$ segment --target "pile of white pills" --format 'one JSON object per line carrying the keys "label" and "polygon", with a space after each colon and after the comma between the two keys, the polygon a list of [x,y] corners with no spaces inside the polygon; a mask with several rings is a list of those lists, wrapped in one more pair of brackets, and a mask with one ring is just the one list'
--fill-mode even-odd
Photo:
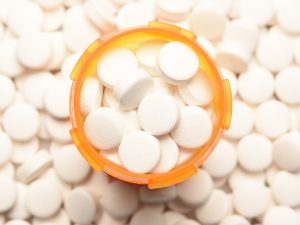
{"label": "pile of white pills", "polygon": [[[219,1],[191,0],[0,0],[0,225],[205,225],[300,225],[300,26],[300,0],[223,0]],[[145,24],[153,20],[174,24],[198,34],[197,41],[210,53],[220,67],[224,77],[230,81],[233,99],[233,110],[231,126],[195,176],[182,183],[165,188],[152,190],[117,180],[102,172],[94,172],[72,143],[69,133],[71,126],[69,120],[69,94],[71,85],[70,74],[81,54],[93,40],[117,30]],[[87,123],[89,116],[104,127],[106,132],[91,132],[96,141],[93,146],[100,149],[103,157],[133,172],[140,173],[161,173],[170,171],[194,153],[192,149],[203,145],[209,126],[203,122],[197,124],[195,118],[204,118],[214,96],[208,94],[206,80],[198,61],[182,43],[154,40],[141,44],[136,51],[116,47],[99,59],[99,67],[97,73],[85,80],[81,97],[81,112]],[[186,131],[193,121],[196,132]],[[137,154],[142,163],[130,157]],[[155,119],[159,108],[161,117]],[[100,128],[91,124],[92,130]],[[214,120],[209,116],[210,124]]]}

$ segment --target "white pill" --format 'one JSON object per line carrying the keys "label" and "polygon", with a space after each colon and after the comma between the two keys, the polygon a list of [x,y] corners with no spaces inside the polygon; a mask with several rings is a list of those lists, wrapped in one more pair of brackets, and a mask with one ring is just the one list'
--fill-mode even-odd
{"label": "white pill", "polygon": [[30,74],[25,78],[22,90],[22,92],[24,95],[26,101],[38,109],[43,109],[44,103],[44,96],[46,91],[48,87],[55,79],[55,78],[51,73],[47,72],[37,72],[35,73]]}
{"label": "white pill", "polygon": [[179,83],[183,81],[186,81],[190,79],[195,75],[199,68],[199,60],[195,52],[188,46],[180,42],[173,41],[164,45],[160,50],[158,56],[158,65],[162,75],[166,78],[168,82],[175,83]]}
{"label": "white pill", "polygon": [[[51,43],[52,49],[52,56],[49,63],[46,66],[47,69],[52,70],[61,70],[61,72],[63,71],[62,64],[67,55],[67,51],[63,38],[63,33],[59,31],[60,32],[55,32],[47,33],[48,36]],[[70,76],[70,74],[68,74],[68,79]]]}
{"label": "white pill", "polygon": [[210,176],[205,170],[201,169],[199,169],[196,175],[195,175],[189,179],[188,180],[176,185],[177,193],[179,199],[186,205],[190,207],[197,207],[204,203],[209,197],[211,195],[213,188],[213,182]]}
{"label": "white pill", "polygon": [[249,221],[243,217],[239,215],[230,215],[226,217],[221,221],[220,225],[251,225]]}
{"label": "white pill", "polygon": [[283,101],[288,104],[300,104],[300,95],[299,88],[298,88],[300,84],[300,67],[299,67],[293,66],[295,67],[289,67],[282,70],[277,74],[275,82],[275,92],[279,99]]}
{"label": "white pill", "polygon": [[170,21],[181,21],[187,18],[188,17],[193,5],[193,1],[189,0],[185,1],[186,0],[180,0],[175,2],[171,0],[158,0],[156,3],[156,12],[159,17]]}
{"label": "white pill", "polygon": [[210,40],[216,40],[221,37],[225,29],[227,20],[226,15],[223,10],[219,7],[218,8],[218,4],[213,4],[208,1],[207,2],[197,5],[191,14],[190,19],[190,21],[191,31],[200,36],[206,38]]}
{"label": "white pill", "polygon": [[197,75],[196,75],[190,80],[185,83],[180,85],[178,91],[179,89],[179,93],[184,100],[188,105],[195,105],[206,106],[210,104],[212,102],[213,98],[212,88],[211,87],[207,76],[204,72],[200,70]]}
{"label": "white pill", "polygon": [[63,5],[63,0],[34,0],[34,2],[35,2],[42,8],[47,11],[54,10],[58,8]]}
{"label": "white pill", "polygon": [[113,93],[119,103],[121,108],[125,110],[131,110],[137,108],[137,107],[142,99],[153,89],[153,80],[148,73],[141,69],[138,69],[131,71],[128,77],[125,76],[120,79],[114,88]]}
{"label": "white pill", "polygon": [[194,106],[187,106],[181,110],[181,118],[177,127],[172,133],[171,135],[175,142],[180,146],[186,148],[196,148],[201,146],[205,144],[210,138],[212,133],[213,127],[212,122],[208,114],[205,110],[200,107]]}
{"label": "white pill", "polygon": [[118,102],[113,94],[113,93],[112,89],[106,88],[104,88],[102,103],[103,108],[104,107],[117,108],[119,107],[119,102]]}
{"label": "white pill", "polygon": [[254,68],[249,68],[249,70],[244,73],[240,74],[240,75],[238,79],[238,90],[241,97],[246,101],[250,103],[255,104],[261,103],[272,97],[274,90],[274,80],[273,75],[269,71],[264,68],[260,67],[252,67]]}
{"label": "white pill", "polygon": [[112,216],[115,218],[120,219],[126,218],[128,217],[138,209],[138,195],[136,187],[120,181],[114,180],[108,186],[105,190],[103,194],[102,198],[100,198],[100,202],[105,210]]}
{"label": "white pill", "polygon": [[8,177],[0,175],[0,184],[1,182],[0,189],[0,200],[1,198],[0,205],[0,212],[2,213],[12,208],[14,205],[16,201],[17,197],[17,189],[16,182],[12,179]]}
{"label": "white pill", "polygon": [[283,103],[276,100],[270,100],[263,103],[256,108],[255,115],[255,127],[258,132],[270,138],[275,138],[286,132],[290,127],[290,118],[291,120],[290,112],[287,107],[287,106],[283,104]]}
{"label": "white pill", "polygon": [[0,43],[0,73],[6,75],[10,77],[16,77],[21,75],[24,71],[25,70],[22,64],[18,61],[17,56],[17,41],[14,39],[10,38],[10,39],[1,40]]}
{"label": "white pill", "polygon": [[64,147],[53,157],[53,166],[58,176],[65,182],[73,184],[78,183],[84,180],[88,175],[91,169],[89,165],[81,155],[74,145],[68,145]]}
{"label": "white pill", "polygon": [[[63,62],[61,66],[60,77],[63,79],[70,79],[70,76],[76,64],[81,56],[81,52],[77,53],[74,53],[69,55],[65,58],[63,58]],[[54,53],[55,55],[55,51],[54,49]]]}
{"label": "white pill", "polygon": [[26,207],[26,202],[25,202],[27,191],[27,186],[21,183],[17,183],[17,199],[13,207],[9,210],[7,214],[8,218],[13,219],[28,219],[30,216],[30,214],[27,208]]}
{"label": "white pill", "polygon": [[175,224],[178,225],[200,225],[197,221],[190,219],[184,219],[186,220],[182,220]]}
{"label": "white pill", "polygon": [[30,223],[24,220],[16,219],[12,220],[11,220],[5,223],[4,225],[30,225]]}
{"label": "white pill", "polygon": [[297,43],[295,43],[294,52],[294,56],[295,60],[299,66],[300,64],[300,38],[297,38],[295,42]]}
{"label": "white pill", "polygon": [[217,178],[221,178],[225,177],[231,173],[234,169],[236,166],[237,162],[237,158],[236,151],[234,147],[231,143],[224,140],[221,140],[214,149],[210,156],[209,156],[203,164],[203,167],[212,177]]}
{"label": "white pill", "polygon": [[178,161],[179,154],[179,150],[177,145],[173,139],[168,135],[159,137],[161,155],[160,158],[159,162],[156,166],[151,172],[154,173],[164,173],[169,171],[173,169],[176,165]]}
{"label": "white pill", "polygon": [[292,62],[293,54],[292,44],[290,42],[287,37],[280,34],[276,32],[272,33],[273,32],[269,33],[268,33],[260,39],[256,52],[256,57],[259,62],[262,65],[273,72],[277,72],[283,69],[287,66]]}
{"label": "white pill", "polygon": [[0,96],[2,96],[0,100],[0,111],[2,111],[6,109],[9,105],[11,105],[15,97],[15,95],[16,89],[14,84],[11,79],[5,76],[0,74]]}
{"label": "white pill", "polygon": [[166,223],[166,225],[175,225],[179,222],[186,219],[185,215],[182,214],[175,211],[170,211],[172,210],[168,211],[167,211],[163,213],[164,218]]}
{"label": "white pill", "polygon": [[272,143],[269,139],[262,135],[254,133],[252,133],[242,138],[239,142],[237,146],[237,150],[238,160],[241,167],[250,172],[260,172],[266,169],[271,165],[272,161],[272,147],[273,149]]}
{"label": "white pill", "polygon": [[90,142],[97,148],[103,150],[108,150],[116,147],[120,144],[123,132],[121,124],[121,116],[117,112],[110,108],[102,107],[91,112],[86,118],[84,124],[84,128],[85,134]]}
{"label": "white pill", "polygon": [[139,225],[141,224],[146,225],[150,225],[154,224],[159,225],[165,225],[163,214],[157,211],[153,210],[149,208],[143,208],[134,213],[129,223],[129,225]]}
{"label": "white pill", "polygon": [[212,193],[209,198],[203,205],[196,209],[195,214],[196,218],[202,223],[207,224],[214,224],[218,223],[229,213],[230,205],[228,197],[224,191],[218,189],[214,189]]}
{"label": "white pill", "polygon": [[7,23],[7,24],[9,28],[15,35],[19,36],[24,34],[41,30],[44,18],[43,12],[39,6],[33,2],[29,1],[25,0],[27,1],[19,1],[17,5],[16,3],[12,8],[8,14]]}
{"label": "white pill", "polygon": [[69,117],[69,98],[71,86],[69,80],[64,80],[56,79],[50,83],[44,95],[44,106],[47,112],[51,115],[59,119],[64,119]]}
{"label": "white pill", "polygon": [[48,224],[65,225],[70,225],[71,223],[71,222],[68,216],[65,211],[65,210],[60,209],[59,212],[52,216],[48,218],[40,218],[34,217],[32,221],[32,225],[39,225]]}
{"label": "white pill", "polygon": [[119,81],[122,77],[127,77],[127,74],[132,72],[132,70],[136,70],[138,66],[138,63],[136,58],[133,52],[128,49],[119,47],[121,48],[115,48],[111,50],[106,52],[101,55],[97,64],[97,74],[100,80],[103,84],[104,85],[111,88],[115,86]]}
{"label": "white pill", "polygon": [[157,69],[157,59],[160,48],[166,43],[164,40],[161,40],[157,39],[159,40],[153,40],[147,41],[138,46],[138,47],[135,53],[141,67],[151,74],[153,76],[157,76],[159,75]]}
{"label": "white pill", "polygon": [[99,82],[98,79],[91,77],[87,77],[89,78],[86,78],[83,84],[82,91],[81,89],[80,106],[81,113],[84,117],[90,113],[94,110],[100,107],[102,101],[103,87]]}
{"label": "white pill", "polygon": [[271,186],[272,193],[276,202],[281,205],[286,205],[291,207],[295,207],[300,205],[300,182],[299,177],[293,174],[289,173],[285,171],[280,171],[274,178],[272,183]]}
{"label": "white pill", "polygon": [[109,160],[117,165],[121,167],[123,167],[122,163],[121,162],[118,152],[118,149],[112,149],[108,151],[101,151],[100,155],[107,159],[108,160]]}
{"label": "white pill", "polygon": [[280,168],[288,171],[295,172],[299,170],[300,168],[300,137],[300,133],[298,132],[292,132],[290,133],[286,133],[281,136],[276,140],[275,141],[273,145],[273,155],[274,161]]}
{"label": "white pill", "polygon": [[90,22],[86,14],[85,15],[84,7],[80,5],[75,5],[67,10],[64,18],[63,25],[63,33],[65,42],[68,49],[72,52],[78,52],[83,51],[95,40],[100,37],[100,33],[98,29]]}
{"label": "white pill", "polygon": [[180,199],[176,198],[176,199],[172,201],[167,203],[167,207],[171,210],[175,211],[173,212],[184,213],[189,213],[194,209],[190,207],[183,203]]}
{"label": "white pill", "polygon": [[95,218],[97,211],[97,205],[96,201],[92,195],[91,193],[83,188],[77,188],[67,193],[64,199],[64,206],[68,215],[72,222],[80,224],[88,224],[92,223]]}
{"label": "white pill", "polygon": [[170,94],[173,87],[167,83],[160,77],[154,77],[153,80],[153,88],[152,92],[157,93],[159,93]]}
{"label": "white pill", "polygon": [[102,211],[102,212],[101,216],[97,219],[96,220],[96,224],[102,225],[103,223],[103,225],[107,224],[114,225],[126,225],[128,219],[127,218],[123,219],[117,219],[115,218],[105,211]]}
{"label": "white pill", "polygon": [[285,206],[276,206],[267,211],[268,212],[264,215],[263,222],[264,225],[280,225],[284,224],[295,225],[299,225],[299,217],[295,211],[289,207]]}
{"label": "white pill", "polygon": [[15,169],[12,163],[9,162],[4,165],[0,167],[0,176],[6,176],[4,177],[12,178],[12,180],[15,176]]}
{"label": "white pill", "polygon": [[47,115],[46,114],[44,124],[45,122],[45,127],[46,131],[51,138],[56,141],[62,143],[70,143],[71,139],[70,134],[69,132],[71,128],[71,124],[69,119],[63,119],[65,120],[57,119],[49,115]]}
{"label": "white pill", "polygon": [[123,134],[127,134],[131,132],[141,130],[140,124],[139,124],[137,112],[134,110],[128,111],[118,110],[119,113],[122,118],[122,120]]}
{"label": "white pill", "polygon": [[250,133],[253,128],[255,116],[253,109],[245,103],[238,100],[234,100],[236,101],[233,101],[232,110],[232,118],[231,123],[229,128],[225,133],[226,136],[233,139],[237,139],[241,138],[249,133]]}
{"label": "white pill", "polygon": [[147,24],[155,19],[155,15],[153,9],[146,4],[142,2],[133,2],[131,3],[125,4],[125,5],[121,7],[116,16],[116,23],[119,30],[125,29],[128,28],[135,26],[139,26]]}
{"label": "white pill", "polygon": [[84,182],[80,184],[83,185],[90,190],[94,192],[92,193],[98,197],[100,197],[102,196],[105,189],[109,183],[109,177],[106,173],[102,172],[100,172],[92,171],[92,172],[89,177],[85,180],[84,181]]}
{"label": "white pill", "polygon": [[143,131],[137,131],[128,134],[124,136],[119,147],[119,156],[122,163],[125,168],[132,172],[137,173],[147,173],[154,169],[157,164],[158,164],[161,154],[159,142],[155,137]]}
{"label": "white pill", "polygon": [[37,135],[41,140],[46,141],[50,140],[51,138],[48,131],[46,127],[46,117],[50,116],[48,114],[44,112],[40,112],[40,127]]}
{"label": "white pill", "polygon": [[13,144],[9,136],[5,133],[1,131],[0,132],[0,150],[1,148],[0,155],[0,167],[4,165],[9,161],[12,156],[13,150]]}
{"label": "white pill", "polygon": [[163,94],[157,93],[153,93],[155,94],[150,94],[144,98],[141,102],[138,107],[138,118],[142,128],[147,132],[153,135],[163,135],[168,133],[174,129],[178,122],[180,115],[179,109],[176,103],[170,95]]}
{"label": "white pill", "polygon": [[230,84],[231,94],[232,94],[232,98],[235,98],[237,94],[237,88],[238,90],[237,82],[237,78],[235,74],[229,70],[224,68],[221,68],[222,76],[223,74],[224,79],[228,79]]}
{"label": "white pill", "polygon": [[26,195],[26,205],[30,213],[36,217],[45,218],[49,217],[55,214],[60,209],[62,202],[62,195],[58,187],[52,180],[44,179],[42,180],[38,180],[30,184]]}
{"label": "white pill", "polygon": [[146,203],[151,204],[155,204],[165,203],[171,201],[175,199],[177,195],[175,186],[165,187],[167,188],[153,189],[148,189],[148,187],[147,186],[143,186],[139,188],[139,195],[140,201]]}
{"label": "white pill", "polygon": [[267,209],[271,201],[271,194],[268,188],[262,184],[255,182],[248,181],[243,183],[233,190],[233,202],[235,210],[242,215],[248,218],[252,218],[257,217],[263,214]]}
{"label": "white pill", "polygon": [[18,164],[17,165],[22,163],[28,159],[35,153],[36,153],[39,147],[39,142],[38,138],[33,138],[29,140],[24,142],[25,141],[20,142],[14,141],[13,144],[13,150],[11,160],[14,164]]}
{"label": "white pill", "polygon": [[32,138],[37,134],[40,124],[40,119],[38,111],[35,108],[28,104],[22,103],[18,104],[15,104],[11,106],[4,112],[2,120],[4,130],[6,131],[9,136],[15,140],[20,141],[26,141]]}

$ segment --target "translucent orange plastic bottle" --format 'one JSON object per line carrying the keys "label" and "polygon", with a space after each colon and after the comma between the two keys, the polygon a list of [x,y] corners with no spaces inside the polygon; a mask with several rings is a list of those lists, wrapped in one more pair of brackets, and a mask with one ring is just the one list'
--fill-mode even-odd
{"label": "translucent orange plastic bottle", "polygon": [[[196,36],[191,32],[175,26],[159,22],[151,22],[148,26],[142,27],[138,27],[122,31],[106,37],[103,39],[98,39],[89,46],[78,61],[71,75],[73,82],[70,97],[70,109],[72,128],[70,132],[73,142],[84,157],[93,168],[97,171],[102,170],[114,177],[131,183],[148,185],[149,188],[159,188],[169,186],[183,181],[192,176],[197,172],[197,168],[201,165],[213,150],[220,139],[224,130],[228,128],[230,123],[232,102],[230,88],[228,80],[224,80],[218,68],[212,58],[206,52],[196,41]],[[103,157],[99,153],[100,150],[96,149],[90,144],[85,135],[83,127],[84,119],[80,112],[80,96],[82,86],[86,77],[90,76],[95,73],[97,60],[104,50],[116,47],[126,47],[134,51],[141,43],[152,39],[160,39],[168,41],[180,41],[191,47],[197,54],[200,62],[201,68],[208,76],[214,95],[212,106],[213,133],[207,144],[198,149],[190,159],[178,166],[170,172],[158,174],[135,174],[124,169]]]}

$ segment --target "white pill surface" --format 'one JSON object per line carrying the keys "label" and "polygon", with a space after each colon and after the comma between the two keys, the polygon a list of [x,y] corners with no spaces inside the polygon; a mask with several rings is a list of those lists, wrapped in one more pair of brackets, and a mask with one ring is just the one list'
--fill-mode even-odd
{"label": "white pill surface", "polygon": [[206,106],[210,104],[212,102],[213,98],[212,87],[211,89],[210,83],[207,76],[204,72],[200,70],[193,78],[186,83],[180,85],[178,91],[179,89],[179,93],[184,100],[188,105],[195,105]]}
{"label": "white pill surface", "polygon": [[33,225],[51,224],[64,225],[70,225],[71,223],[71,222],[68,216],[65,211],[66,210],[60,209],[59,212],[52,216],[48,218],[39,218],[35,217],[32,222]]}
{"label": "white pill surface", "polygon": [[280,225],[284,224],[295,225],[299,225],[299,217],[295,211],[289,207],[285,206],[276,206],[267,211],[263,218],[263,224],[266,225]]}
{"label": "white pill surface", "polygon": [[126,48],[115,48],[111,50],[104,53],[99,58],[99,60],[97,64],[97,73],[98,77],[103,84],[104,85],[111,88],[115,86],[122,77],[127,77],[127,74],[132,72],[132,70],[136,70],[138,66],[138,63],[136,58],[133,52]]}
{"label": "white pill surface", "polygon": [[[51,43],[52,49],[52,56],[49,63],[46,67],[51,70],[61,69],[61,72],[64,70],[61,68],[64,60],[67,56],[67,50],[63,39],[63,35],[61,31],[57,31],[59,32],[55,32],[47,33],[49,39]],[[68,78],[70,75],[71,74],[68,74]]]}
{"label": "white pill surface", "polygon": [[172,137],[177,144],[182,147],[187,148],[196,148],[201,146],[205,144],[209,139],[212,133],[212,122],[208,114],[205,110],[200,107],[196,106],[185,106],[181,111],[181,117],[179,123],[177,127],[171,134]]}
{"label": "white pill surface", "polygon": [[178,122],[180,116],[180,112],[178,107],[174,99],[169,95],[157,93],[153,93],[155,94],[150,94],[145,97],[140,103],[138,107],[138,118],[142,128],[147,132],[153,135],[163,135],[168,133],[174,129]]}
{"label": "white pill surface", "polygon": [[0,189],[0,200],[1,198],[0,205],[0,212],[2,213],[12,208],[14,205],[16,201],[17,197],[17,189],[16,182],[12,179],[8,177],[0,175],[0,184],[1,182]]}
{"label": "white pill surface", "polygon": [[180,222],[176,223],[178,225],[198,225],[200,224],[196,221],[191,219],[185,219],[187,220],[178,221]]}
{"label": "white pill surface", "polygon": [[210,176],[205,170],[201,169],[199,169],[196,175],[195,175],[189,179],[181,183],[176,185],[177,193],[179,199],[186,205],[191,207],[195,207],[199,206],[205,202],[209,197],[211,194],[213,190],[213,182]]}
{"label": "white pill surface", "polygon": [[58,8],[63,5],[63,1],[61,0],[50,0],[52,1],[46,0],[36,0],[33,2],[35,2],[43,9],[47,11],[47,10],[52,11],[50,10],[54,10]]}
{"label": "white pill surface", "polygon": [[32,138],[37,134],[40,124],[40,119],[38,111],[35,108],[28,104],[22,103],[18,104],[15,104],[11,106],[7,109],[3,115],[2,121],[4,130],[6,131],[9,136],[15,140],[20,141],[26,141]]}
{"label": "white pill surface", "polygon": [[279,99],[288,104],[300,104],[300,95],[299,88],[298,88],[300,84],[300,67],[292,66],[294,67],[289,67],[282,70],[277,74],[275,81],[275,92]]}
{"label": "white pill surface", "polygon": [[255,115],[255,127],[258,132],[271,138],[275,138],[286,132],[290,127],[290,112],[287,107],[287,106],[283,104],[283,103],[276,100],[270,100],[263,103],[256,108]]}
{"label": "white pill surface", "polygon": [[94,110],[101,106],[103,91],[103,86],[99,83],[98,79],[91,77],[89,77],[85,79],[81,92],[80,103],[80,110],[82,115],[85,116],[92,112]]}
{"label": "white pill surface", "polygon": [[24,220],[16,219],[12,220],[11,220],[5,223],[4,225],[30,225],[30,223]]}
{"label": "white pill surface", "polygon": [[9,161],[12,155],[13,151],[13,144],[9,136],[5,133],[1,131],[0,132],[0,150],[1,148],[0,155],[0,167],[4,165]]}
{"label": "white pill surface", "polygon": [[171,211],[171,210],[169,211],[165,211],[163,214],[166,224],[167,225],[176,225],[176,223],[181,222],[179,221],[184,220],[186,219],[185,215],[182,214],[175,211]]}
{"label": "white pill surface", "polygon": [[129,225],[139,225],[141,224],[146,225],[150,225],[154,224],[159,225],[164,225],[165,223],[163,215],[159,212],[150,208],[143,208],[139,210],[134,214],[129,223]]}
{"label": "white pill surface", "polygon": [[164,45],[160,50],[158,56],[158,66],[161,71],[163,76],[167,79],[168,82],[175,83],[179,83],[183,81],[186,81],[190,79],[195,75],[199,68],[199,61],[197,56],[195,52],[188,46],[180,42],[173,41]]}
{"label": "white pill surface", "polygon": [[300,38],[297,38],[295,42],[294,51],[294,56],[295,60],[299,66],[300,64]]}
{"label": "white pill surface", "polygon": [[154,169],[154,167],[158,164],[161,154],[159,141],[153,136],[143,131],[137,131],[128,134],[124,136],[119,147],[119,156],[122,163],[125,168],[132,172],[137,173],[147,173]]}
{"label": "white pill surface", "polygon": [[102,107],[91,112],[86,118],[84,124],[84,128],[85,134],[90,142],[97,148],[104,150],[108,150],[116,147],[120,144],[123,132],[121,125],[121,116],[117,112],[110,108]]}
{"label": "white pill surface", "polygon": [[2,111],[6,109],[9,105],[11,105],[15,97],[15,95],[16,89],[14,84],[11,79],[6,76],[0,74],[0,96],[2,96],[0,99],[0,111]]}
{"label": "white pill surface", "polygon": [[179,155],[179,149],[177,145],[173,139],[168,135],[159,137],[161,156],[160,154],[160,159],[158,163],[155,168],[150,172],[155,173],[164,173],[169,171],[175,167],[178,161]]}
{"label": "white pill surface", "polygon": [[153,88],[153,80],[148,73],[141,69],[137,69],[130,72],[126,78],[126,76],[119,80],[113,90],[113,93],[119,103],[121,108],[125,110],[131,110],[137,108],[140,102]]}
{"label": "white pill surface", "polygon": [[15,141],[13,143],[13,150],[11,159],[13,163],[18,164],[22,163],[28,159],[35,153],[36,153],[39,147],[39,142],[38,138],[35,137],[27,141],[21,141],[23,142]]}
{"label": "white pill surface", "polygon": [[221,221],[220,225],[251,225],[249,221],[243,217],[239,215],[230,215],[226,217]]}
{"label": "white pill surface", "polygon": [[100,202],[105,210],[112,216],[115,218],[121,219],[129,217],[130,215],[138,209],[138,196],[137,189],[128,184],[125,183],[120,181],[114,180],[108,186],[105,190],[103,194],[103,196],[100,200]]}
{"label": "white pill surface", "polygon": [[277,139],[275,141],[273,145],[273,157],[274,161],[279,168],[289,171],[294,172],[298,171],[300,168],[300,137],[300,133],[295,131],[296,132],[292,132],[284,134]]}
{"label": "white pill surface", "polygon": [[51,116],[47,114],[44,119],[45,127],[45,129],[48,135],[54,140],[60,143],[70,143],[71,139],[70,134],[71,124],[69,119],[58,119]]}
{"label": "white pill surface", "polygon": [[42,180],[38,180],[30,184],[26,195],[26,205],[30,213],[36,217],[45,218],[49,217],[53,215],[59,210],[62,203],[62,195],[59,188],[58,187],[52,180],[44,179]]}
{"label": "white pill surface", "polygon": [[236,167],[237,161],[236,149],[234,147],[231,143],[225,140],[220,140],[220,141],[214,149],[210,156],[209,156],[203,164],[203,167],[212,177],[217,178],[221,178],[225,177],[231,173],[234,169]]}
{"label": "white pill surface", "polygon": [[100,172],[92,171],[92,172],[89,177],[85,180],[84,181],[81,185],[83,185],[90,190],[94,192],[92,193],[98,197],[100,197],[102,196],[105,189],[109,183],[110,182],[109,177],[106,173],[102,172]]}
{"label": "white pill surface", "polygon": [[158,0],[156,4],[156,11],[157,15],[161,18],[167,19],[169,21],[181,21],[188,17],[190,10],[191,10],[193,5],[193,1],[187,0],[188,1],[180,0],[175,2],[171,0]]}
{"label": "white pill surface", "polygon": [[273,147],[272,143],[269,139],[262,135],[254,133],[252,133],[242,138],[239,142],[237,146],[237,151],[238,161],[241,167],[250,172],[260,172],[266,169],[271,165],[272,161],[272,149]]}
{"label": "white pill surface", "polygon": [[224,68],[221,68],[222,76],[223,74],[224,79],[228,79],[229,81],[231,90],[232,98],[235,98],[237,94],[237,88],[238,90],[237,82],[237,78],[235,74],[229,70]]}
{"label": "white pill surface", "polygon": [[148,189],[148,187],[147,186],[143,186],[139,188],[139,195],[140,201],[144,202],[145,203],[153,204],[157,205],[163,203],[171,201],[175,199],[177,195],[175,186],[170,186],[165,188],[155,189]]}

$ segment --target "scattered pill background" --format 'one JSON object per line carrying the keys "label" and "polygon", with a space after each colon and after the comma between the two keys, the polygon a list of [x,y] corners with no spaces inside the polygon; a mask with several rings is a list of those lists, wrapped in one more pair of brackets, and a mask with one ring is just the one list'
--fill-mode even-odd
{"label": "scattered pill background", "polygon": [[[294,0],[75,0],[0,0],[0,225],[72,225],[149,225],[300,225],[300,220],[300,17],[300,0]],[[97,38],[118,30],[139,25],[144,25],[153,20],[168,22],[192,31],[199,36],[197,41],[206,48],[221,68],[224,77],[230,80],[234,100],[231,126],[208,159],[194,177],[180,184],[161,189],[152,190],[113,179],[101,172],[94,173],[72,143],[69,134],[70,127],[68,105],[71,82],[69,76],[79,57],[89,44]],[[90,101],[82,106],[86,114],[95,108],[94,99],[101,88],[92,82],[86,83],[90,91],[85,94]],[[112,108],[117,106],[112,92],[107,89],[103,93],[103,104]],[[139,58],[149,69],[154,65],[140,51]],[[167,89],[158,78],[156,84],[158,89],[167,93]],[[127,131],[135,130],[138,124],[131,123]],[[189,156],[183,148],[179,151],[182,158]],[[131,121],[137,115],[122,115]],[[107,152],[106,156],[114,161],[116,156]],[[162,43],[154,43],[151,47],[155,50]]]}

